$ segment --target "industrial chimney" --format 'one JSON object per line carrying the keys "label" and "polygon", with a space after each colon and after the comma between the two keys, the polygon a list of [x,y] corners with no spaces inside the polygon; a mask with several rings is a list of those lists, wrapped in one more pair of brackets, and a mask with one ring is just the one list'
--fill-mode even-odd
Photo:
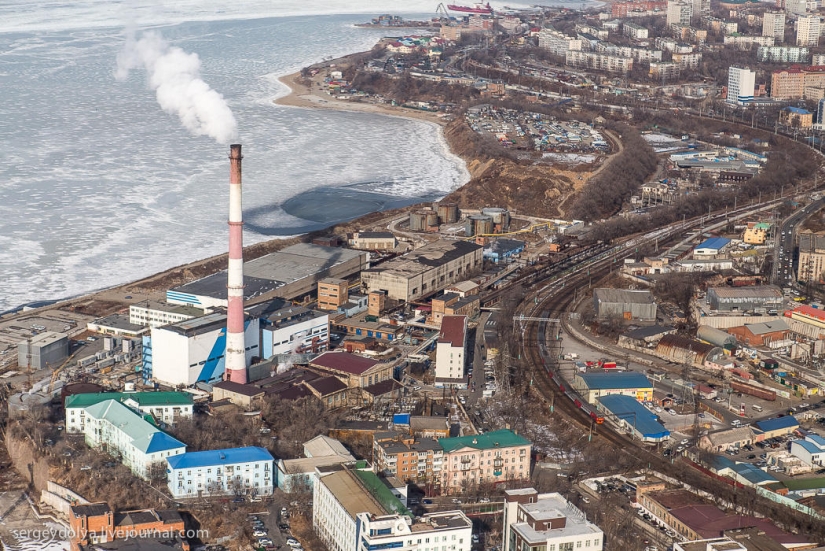
{"label": "industrial chimney", "polygon": [[240,144],[231,144],[230,149],[229,249],[227,297],[228,306],[225,363],[225,379],[242,384],[247,383],[244,330],[243,289],[244,289],[243,272],[242,171],[241,165],[242,157]]}

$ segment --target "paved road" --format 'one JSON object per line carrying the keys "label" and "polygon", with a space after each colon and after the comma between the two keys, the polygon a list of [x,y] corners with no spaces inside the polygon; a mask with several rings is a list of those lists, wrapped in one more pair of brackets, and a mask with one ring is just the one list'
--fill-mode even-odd
{"label": "paved road", "polygon": [[794,251],[795,243],[794,234],[796,230],[808,217],[821,209],[825,202],[825,197],[814,201],[796,212],[783,221],[777,231],[775,242],[774,258],[776,259],[774,273],[774,283],[784,287],[794,286],[796,280],[794,266]]}

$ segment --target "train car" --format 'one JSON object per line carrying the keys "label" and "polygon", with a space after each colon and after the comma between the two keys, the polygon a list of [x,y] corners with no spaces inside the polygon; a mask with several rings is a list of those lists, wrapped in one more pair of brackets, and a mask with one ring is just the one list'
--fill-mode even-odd
{"label": "train car", "polygon": [[582,403],[578,398],[574,399],[574,403],[576,406],[576,407],[580,408],[582,407]]}
{"label": "train car", "polygon": [[556,381],[558,385],[561,392],[564,393],[565,393],[565,389],[564,385]]}
{"label": "train car", "polygon": [[590,411],[590,416],[596,424],[603,424],[604,422],[604,417],[600,415],[594,411]]}

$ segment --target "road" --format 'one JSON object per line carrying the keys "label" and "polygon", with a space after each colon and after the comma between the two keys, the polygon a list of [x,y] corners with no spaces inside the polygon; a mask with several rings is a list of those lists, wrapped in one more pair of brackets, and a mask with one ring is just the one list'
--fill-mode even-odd
{"label": "road", "polygon": [[773,282],[778,285],[785,287],[793,286],[797,278],[794,268],[794,256],[795,240],[794,235],[797,227],[813,214],[820,210],[825,203],[825,197],[813,201],[808,205],[797,211],[783,221],[778,229],[775,240]]}

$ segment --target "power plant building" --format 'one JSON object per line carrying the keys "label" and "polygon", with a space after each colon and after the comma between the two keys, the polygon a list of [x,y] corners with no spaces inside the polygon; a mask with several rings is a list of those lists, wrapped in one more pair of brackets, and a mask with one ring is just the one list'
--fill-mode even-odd
{"label": "power plant building", "polygon": [[326,350],[329,344],[329,314],[316,311],[300,306],[286,306],[261,319],[261,333],[262,349],[260,355],[262,359],[268,359],[274,356],[281,363],[291,360],[301,363],[307,360],[307,354],[311,357]]}
{"label": "power plant building", "polygon": [[[150,337],[143,337],[143,378],[145,382],[152,380],[170,386],[184,385],[191,386],[198,382],[214,382],[222,380],[225,369],[226,339],[226,314],[214,313],[205,316],[161,327],[152,328]],[[244,324],[245,356],[246,366],[249,366],[253,357],[262,355],[259,348],[260,332],[260,323],[258,318],[247,315]]]}
{"label": "power plant building", "polygon": [[368,292],[381,290],[386,291],[388,298],[407,302],[431,295],[459,281],[466,280],[482,268],[483,247],[474,243],[459,241],[439,240],[421,247],[403,256],[390,260],[374,270],[366,270],[362,272],[362,285]]}
{"label": "power plant building", "polygon": [[68,334],[54,332],[43,332],[28,340],[18,343],[18,367],[30,367],[35,370],[49,368],[54,369],[58,367],[65,361],[69,354]]}
{"label": "power plant building", "polygon": [[[319,281],[327,277],[346,278],[368,267],[368,252],[302,243],[294,245],[243,264],[244,282],[244,301],[258,303],[277,297],[290,300],[315,291]],[[166,291],[167,302],[204,308],[227,306],[227,271],[223,271]]]}

